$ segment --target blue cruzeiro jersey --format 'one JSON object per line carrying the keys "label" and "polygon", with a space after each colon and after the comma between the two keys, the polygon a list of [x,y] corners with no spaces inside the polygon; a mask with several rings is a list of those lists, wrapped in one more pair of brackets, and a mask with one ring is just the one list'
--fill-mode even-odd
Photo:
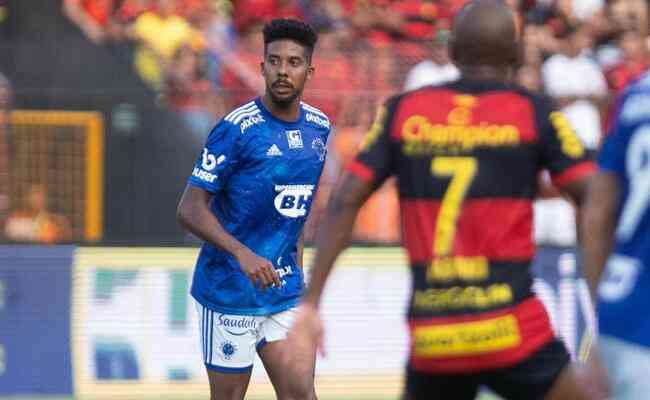
{"label": "blue cruzeiro jersey", "polygon": [[263,289],[254,287],[233,256],[207,243],[203,245],[195,269],[191,293],[199,303],[218,312],[242,315],[267,315],[283,311],[296,305],[304,286],[302,270],[297,261],[297,241],[308,216],[325,160],[327,139],[330,132],[330,121],[320,110],[301,102],[300,116],[296,122],[288,122],[277,119],[267,110],[259,98],[234,110],[220,121],[210,134],[188,182],[214,194],[210,209],[228,232],[258,255],[272,262],[282,281],[282,286]]}
{"label": "blue cruzeiro jersey", "polygon": [[616,174],[620,183],[621,191],[613,252],[608,260],[602,283],[599,288],[599,304],[600,332],[646,346],[650,346],[650,73],[646,73],[643,77],[625,91],[621,98],[612,129],[605,142],[599,156],[599,165],[602,170]]}

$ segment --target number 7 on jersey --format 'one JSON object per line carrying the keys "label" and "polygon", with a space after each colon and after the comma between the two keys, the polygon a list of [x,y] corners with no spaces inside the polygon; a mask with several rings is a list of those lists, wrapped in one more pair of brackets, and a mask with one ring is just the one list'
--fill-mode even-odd
{"label": "number 7 on jersey", "polygon": [[472,157],[434,157],[431,164],[431,171],[432,175],[442,177],[451,177],[450,183],[442,199],[441,206],[437,217],[434,240],[434,245],[433,254],[437,257],[443,257],[450,253],[456,232],[457,224],[461,206],[470,185],[475,177],[478,166],[477,160]]}

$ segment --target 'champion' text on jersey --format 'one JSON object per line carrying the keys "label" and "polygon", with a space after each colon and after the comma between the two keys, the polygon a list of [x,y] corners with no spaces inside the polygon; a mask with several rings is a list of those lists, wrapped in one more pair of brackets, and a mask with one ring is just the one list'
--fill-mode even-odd
{"label": "'champion' text on jersey", "polygon": [[266,315],[283,311],[296,305],[304,285],[302,270],[296,259],[297,241],[310,211],[325,160],[327,139],[330,131],[330,124],[326,115],[314,107],[302,102],[298,120],[289,122],[277,119],[267,110],[259,98],[235,109],[223,118],[211,132],[189,178],[189,183],[214,194],[211,210],[226,230],[258,255],[272,261],[282,277],[282,287],[256,289],[241,270],[234,257],[206,243],[202,246],[193,279],[192,294],[201,304],[218,312],[245,315]]}

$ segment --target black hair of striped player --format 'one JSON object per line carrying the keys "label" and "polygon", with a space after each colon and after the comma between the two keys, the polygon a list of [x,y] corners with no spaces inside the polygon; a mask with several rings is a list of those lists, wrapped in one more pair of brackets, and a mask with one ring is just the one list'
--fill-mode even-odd
{"label": "black hair of striped player", "polygon": [[263,30],[265,50],[268,45],[273,42],[279,40],[287,39],[295,41],[303,46],[306,50],[306,55],[309,62],[311,62],[311,58],[316,44],[318,40],[318,36],[314,29],[308,24],[295,19],[285,18],[271,20],[265,25]]}

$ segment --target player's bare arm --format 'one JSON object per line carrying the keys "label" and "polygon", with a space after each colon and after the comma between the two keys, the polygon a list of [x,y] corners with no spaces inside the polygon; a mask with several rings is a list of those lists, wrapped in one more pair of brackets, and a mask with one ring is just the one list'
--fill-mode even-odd
{"label": "player's bare arm", "polygon": [[[316,240],[316,252],[310,273],[311,278],[294,324],[290,333],[290,339],[294,348],[306,349],[316,346],[323,355],[322,337],[323,333],[322,324],[318,312],[318,307],[323,290],[335,260],[347,245],[359,209],[372,192],[374,187],[371,182],[366,182],[349,173],[345,173],[329,202],[323,225],[319,231]],[[297,356],[300,352],[294,351],[291,356]],[[289,362],[289,367],[293,364]]]}
{"label": "player's bare arm", "polygon": [[589,186],[586,200],[582,212],[582,251],[585,275],[593,298],[596,298],[597,288],[608,257],[612,249],[614,233],[616,222],[616,213],[619,195],[619,184],[615,174],[608,172],[600,172],[593,179]]}
{"label": "player's bare arm", "polygon": [[297,242],[297,262],[300,268],[303,269],[304,267],[304,256],[303,258],[304,252],[304,228],[300,235]]}
{"label": "player's bare arm", "polygon": [[316,238],[316,252],[311,273],[311,278],[303,302],[317,307],[327,278],[336,258],[347,245],[358,211],[373,190],[372,182],[366,182],[349,173],[345,173],[329,202],[323,226]]}
{"label": "player's bare arm", "polygon": [[209,209],[210,202],[213,196],[208,192],[195,186],[188,185],[185,190],[178,205],[177,216],[179,223],[189,231],[204,240],[232,254],[238,261],[243,271],[254,284],[260,283],[264,287],[274,284],[281,285],[280,279],[271,262],[257,255],[227,232],[223,228],[219,221]]}
{"label": "player's bare arm", "polygon": [[561,193],[569,197],[574,204],[578,207],[582,207],[584,204],[590,182],[592,178],[589,176],[584,178],[573,181],[564,185],[560,189]]}

